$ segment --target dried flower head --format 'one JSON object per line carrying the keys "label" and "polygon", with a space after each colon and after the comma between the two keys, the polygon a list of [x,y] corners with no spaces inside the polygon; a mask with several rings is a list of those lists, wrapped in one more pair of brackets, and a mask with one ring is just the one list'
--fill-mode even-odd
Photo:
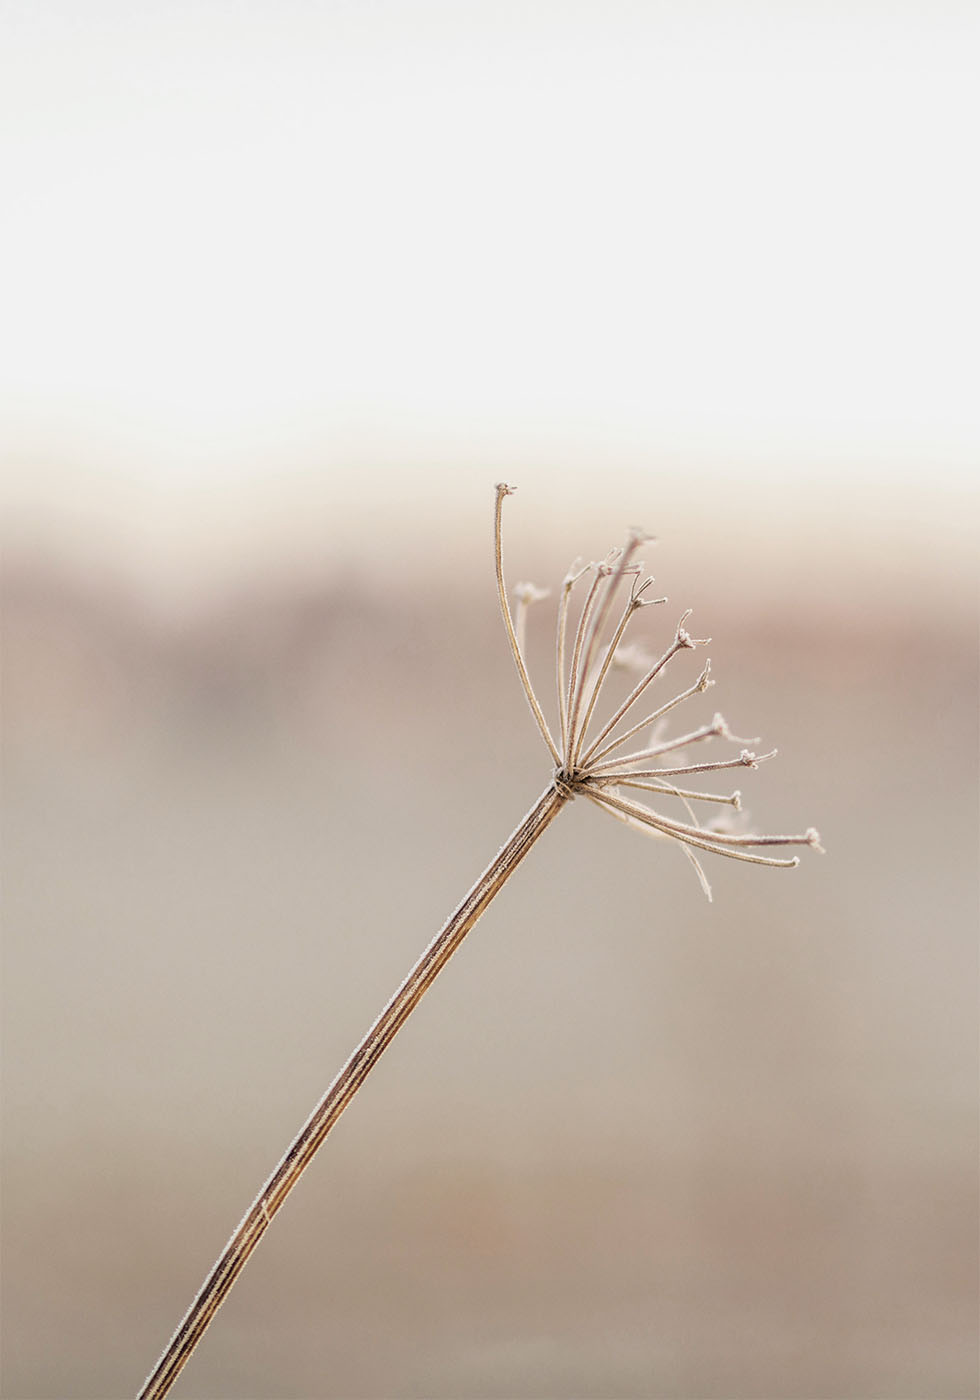
{"label": "dried flower head", "polygon": [[[555,766],[554,782],[558,791],[569,797],[580,794],[625,823],[651,835],[677,841],[693,865],[708,899],[712,895],[696,850],[767,866],[793,868],[800,857],[781,858],[756,853],[759,848],[801,846],[822,850],[816,829],[808,828],[802,835],[761,835],[740,831],[722,818],[699,822],[694,804],[722,804],[733,814],[741,811],[741,793],[715,794],[676,785],[676,777],[753,767],[775,756],[776,750],[758,754],[746,746],[757,741],[738,739],[720,714],[688,732],[667,738],[662,721],[672,710],[714,685],[707,660],[694,682],[622,729],[649,688],[679,653],[705,645],[710,639],[693,637],[685,627],[690,611],[682,615],[666,648],[653,660],[623,641],[629,622],[642,608],[668,601],[648,595],[653,583],[635,554],[651,537],[631,529],[624,547],[587,566],[577,560],[564,578],[558,599],[556,648],[557,738],[553,735],[529,676],[525,655],[526,618],[529,607],[549,595],[531,584],[519,585],[512,614],[503,577],[501,531],[502,502],[515,489],[501,482],[496,488],[495,547],[497,583],[503,619],[524,691]],[[643,672],[624,700],[603,720],[599,706],[609,672],[621,662],[634,669],[639,655]],[[627,795],[623,789],[666,795],[681,800],[691,821],[678,821]],[[717,738],[743,745],[736,757],[700,762],[688,750]],[[648,741],[624,753],[622,748],[642,734]],[[572,596],[578,588],[582,604],[574,610]]]}

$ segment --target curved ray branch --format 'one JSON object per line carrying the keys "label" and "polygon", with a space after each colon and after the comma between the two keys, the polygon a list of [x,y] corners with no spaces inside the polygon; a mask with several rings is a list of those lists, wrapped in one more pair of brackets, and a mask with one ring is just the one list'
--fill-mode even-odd
{"label": "curved ray branch", "polygon": [[658,768],[647,770],[625,771],[621,773],[613,771],[589,776],[589,783],[601,784],[608,782],[614,785],[627,779],[648,778],[655,780],[670,776],[725,770],[741,767],[757,768],[759,764],[776,756],[778,750],[774,749],[768,753],[757,755],[745,749],[734,759],[671,767]]}
{"label": "curved ray branch", "polygon": [[689,845],[682,845],[681,848],[696,874],[701,888],[709,903],[713,903],[713,897],[712,888],[699,859]]}
{"label": "curved ray branch", "polygon": [[666,598],[646,599],[641,596],[653,583],[653,578],[648,578],[632,590],[619,622],[609,642],[601,665],[590,687],[589,699],[579,725],[577,734],[570,747],[570,768],[574,769],[579,764],[581,747],[585,741],[589,726],[604,683],[630,619],[642,607],[667,602]]}
{"label": "curved ray branch", "polygon": [[[615,650],[635,609],[631,598],[625,608],[608,647],[602,665],[590,676],[590,662],[585,652],[580,656],[573,689],[574,707],[565,744],[565,760],[568,771],[574,771],[577,765],[578,751],[595,705],[597,696],[607,673]],[[579,709],[586,686],[590,692],[590,698],[584,716],[579,717]]]}
{"label": "curved ray branch", "polygon": [[561,764],[561,756],[552,736],[546,720],[533,690],[515,631],[503,576],[501,530],[502,504],[505,495],[513,494],[514,488],[503,482],[496,485],[496,497],[494,531],[496,580],[501,611],[509,642],[524,692],[546,744],[556,764]]}
{"label": "curved ray branch", "polygon": [[634,529],[629,532],[625,546],[618,554],[618,561],[602,601],[592,620],[585,649],[582,674],[587,675],[592,665],[596,648],[607,621],[613,600],[621,582],[628,573],[640,574],[643,566],[632,562],[638,547],[653,540],[643,530]]}
{"label": "curved ray branch", "polygon": [[[575,698],[575,715],[579,710],[587,679],[591,671],[597,646],[606,624],[619,585],[627,573],[641,573],[642,566],[631,564],[636,550],[651,539],[643,531],[634,529],[630,533],[599,604],[590,620],[578,675]],[[567,756],[571,770],[576,764],[579,750],[595,701],[596,696],[608,666],[602,668],[593,685],[591,701],[580,725],[573,719]],[[622,625],[624,629],[633,609],[628,605]],[[632,591],[631,601],[637,594]]]}
{"label": "curved ray branch", "polygon": [[[663,816],[640,804],[628,803],[629,807],[647,813],[647,819],[673,834],[702,837],[716,844],[734,847],[805,846],[821,851],[819,835],[814,827],[799,835],[735,833],[707,830],[699,825],[682,823]],[[611,801],[616,800],[616,795],[606,793],[602,796]],[[618,798],[624,803],[629,799]]]}
{"label": "curved ray branch", "polygon": [[603,579],[609,577],[610,567],[608,560],[589,566],[595,572],[583,605],[575,636],[568,685],[568,704],[567,729],[563,758],[566,769],[571,769],[571,754],[576,728],[577,716],[581,695],[583,646],[589,620],[595,606],[597,594]]}
{"label": "curved ray branch", "polygon": [[717,737],[732,738],[729,728],[723,717],[717,713],[711,722],[694,731],[634,753],[591,763],[588,770],[590,775],[601,777],[610,769],[614,769],[628,771],[627,766],[684,748],[690,744]]}
{"label": "curved ray branch", "polygon": [[681,837],[700,837],[718,846],[748,847],[785,846],[791,845],[804,846],[823,852],[819,834],[814,827],[808,828],[806,832],[796,835],[770,834],[741,834],[706,830],[698,825],[688,825],[663,816],[640,804],[634,803],[610,793],[602,793],[601,800],[620,806],[638,820],[647,822],[669,834]]}
{"label": "curved ray branch", "polygon": [[674,796],[689,801],[701,801],[730,806],[736,811],[741,811],[741,792],[737,790],[730,794],[715,794],[678,788],[671,784],[637,780],[627,775],[620,775],[616,781],[616,786],[624,787]]}
{"label": "curved ray branch", "polygon": [[[582,791],[594,802],[608,810],[622,813],[680,842],[720,855],[745,862],[776,867],[791,868],[799,864],[799,857],[784,859],[760,856],[741,849],[732,849],[713,834],[709,840],[701,828],[688,828],[683,824],[670,822],[657,816],[641,805],[605,792],[598,793],[583,785]],[[791,843],[815,846],[814,842],[808,839],[788,838]]]}
{"label": "curved ray branch", "polygon": [[684,613],[676,630],[674,641],[641,679],[595,738],[582,759],[583,765],[589,764],[594,753],[612,731],[624,717],[655,678],[668,664],[677,652],[707,643],[707,639],[695,639],[685,630],[683,623],[690,614],[690,610]]}
{"label": "curved ray branch", "polygon": [[704,692],[715,685],[715,681],[710,678],[710,659],[697,680],[689,687],[626,731],[620,736],[594,753],[595,745],[591,747],[583,759],[592,766],[599,762],[645,729],[651,726],[681,703],[699,693]]}
{"label": "curved ray branch", "polygon": [[[680,791],[675,789],[674,795],[679,797],[690,818],[691,824],[695,829],[702,829],[695,810],[690,801],[685,797],[681,795]],[[682,847],[686,854],[690,854],[688,847]],[[621,796],[617,789],[614,795]]]}
{"label": "curved ray branch", "polygon": [[589,570],[589,566],[581,565],[577,559],[570,568],[563,581],[562,590],[558,611],[556,643],[556,681],[562,754],[566,754],[567,746],[568,712],[568,690],[566,678],[566,646],[568,615],[571,593],[575,586]]}

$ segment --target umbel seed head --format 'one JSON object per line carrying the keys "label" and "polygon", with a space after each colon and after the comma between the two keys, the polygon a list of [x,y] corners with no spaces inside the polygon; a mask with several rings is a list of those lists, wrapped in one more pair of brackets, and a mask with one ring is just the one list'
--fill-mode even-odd
{"label": "umbel seed head", "polygon": [[[676,840],[692,863],[708,899],[712,895],[696,850],[760,865],[792,869],[800,859],[759,854],[762,847],[803,846],[822,852],[819,836],[812,826],[801,835],[759,835],[737,830],[720,818],[700,822],[695,806],[702,804],[728,807],[730,815],[741,811],[741,793],[715,794],[677,785],[673,779],[743,767],[755,768],[777,754],[741,747],[738,757],[696,762],[702,745],[716,739],[748,745],[759,741],[738,739],[719,713],[708,723],[671,738],[664,733],[667,714],[713,685],[708,660],[693,683],[636,719],[638,704],[679,653],[706,645],[710,639],[693,637],[685,626],[691,611],[682,614],[671,641],[655,660],[646,659],[642,674],[626,697],[603,718],[601,702],[607,677],[618,661],[630,659],[635,649],[623,643],[627,627],[640,608],[668,600],[646,596],[654,581],[634,555],[652,537],[632,528],[623,547],[586,566],[576,561],[563,580],[558,593],[555,656],[557,727],[554,735],[531,681],[525,657],[526,618],[530,607],[550,595],[528,583],[517,587],[515,609],[512,613],[503,576],[501,527],[503,499],[516,489],[501,482],[497,485],[494,533],[497,585],[502,615],[521,683],[555,768],[554,785],[567,796],[583,795],[607,812],[648,835]],[[691,820],[682,821],[663,814],[628,794],[637,791],[679,799]],[[643,735],[637,746],[624,753],[624,747]]]}

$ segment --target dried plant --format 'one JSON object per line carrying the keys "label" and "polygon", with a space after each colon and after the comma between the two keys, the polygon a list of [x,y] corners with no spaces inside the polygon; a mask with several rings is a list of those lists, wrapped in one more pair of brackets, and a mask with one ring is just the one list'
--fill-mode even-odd
{"label": "dried plant", "polygon": [[[365,1035],[287,1150],[229,1240],[139,1395],[137,1400],[157,1400],[167,1394],[253,1250],[328,1133],[404,1022],[488,905],[565,804],[580,794],[618,819],[650,835],[676,841],[692,863],[709,900],[711,891],[696,853],[700,851],[767,866],[793,867],[799,858],[761,855],[760,848],[800,846],[822,849],[812,827],[800,835],[758,835],[735,830],[731,818],[742,811],[739,791],[718,795],[675,785],[674,778],[756,766],[776,753],[756,754],[744,746],[735,758],[698,762],[687,751],[716,738],[739,742],[721,716],[674,738],[663,736],[663,721],[671,711],[713,685],[708,661],[692,683],[624,729],[620,728],[643,696],[679,653],[706,644],[687,632],[685,612],[664,652],[652,660],[623,641],[630,620],[644,607],[667,601],[647,596],[652,582],[634,556],[648,537],[632,530],[624,547],[597,563],[573,566],[562,583],[557,610],[556,667],[558,738],[553,737],[524,660],[528,608],[548,595],[530,584],[518,585],[514,612],[509,605],[503,574],[501,536],[502,502],[514,489],[501,483],[496,489],[494,536],[497,587],[504,624],[522,685],[555,769],[544,791],[422,955]],[[625,667],[640,671],[639,679],[603,722],[596,719],[599,702],[611,671]],[[679,821],[623,794],[623,789],[680,799],[691,821]],[[725,807],[728,820],[697,821],[694,803]],[[622,754],[623,746],[645,733],[647,745]],[[573,619],[572,595],[581,583],[583,600]]]}
{"label": "dried plant", "polygon": [[[695,849],[757,864],[779,867],[796,867],[799,857],[777,858],[755,854],[752,848],[800,845],[821,849],[817,832],[812,827],[801,835],[757,835],[731,830],[732,823],[719,818],[700,824],[691,803],[720,804],[741,813],[741,791],[723,795],[688,790],[669,781],[675,777],[754,767],[776,755],[776,749],[759,755],[744,747],[737,757],[713,762],[687,761],[686,749],[717,737],[743,744],[759,742],[736,737],[720,714],[692,731],[673,738],[663,737],[662,722],[675,707],[714,686],[708,661],[695,681],[615,737],[611,737],[647,690],[678,653],[704,645],[711,639],[693,638],[684,626],[691,612],[682,615],[670,643],[658,658],[647,663],[642,651],[624,649],[623,640],[629,621],[641,608],[668,600],[645,596],[653,581],[635,559],[636,551],[650,539],[640,531],[630,531],[625,547],[583,568],[577,560],[564,578],[559,599],[556,650],[557,703],[560,743],[556,743],[531,682],[525,660],[524,634],[528,607],[549,595],[531,584],[517,587],[516,618],[508,607],[501,557],[501,506],[513,489],[501,483],[497,488],[495,520],[496,573],[502,611],[516,665],[531,709],[557,769],[553,780],[557,790],[568,797],[580,793],[621,820],[651,835],[676,839],[691,860],[708,899],[712,894]],[[642,672],[640,679],[591,738],[589,731],[606,678],[618,661]],[[623,788],[672,796],[681,799],[692,821],[679,822],[621,794]],[[586,578],[588,582],[568,661],[570,604],[573,591]],[[645,731],[654,742],[626,754],[615,752]],[[619,595],[619,616],[610,628]],[[666,755],[674,755],[673,763],[659,764]]]}

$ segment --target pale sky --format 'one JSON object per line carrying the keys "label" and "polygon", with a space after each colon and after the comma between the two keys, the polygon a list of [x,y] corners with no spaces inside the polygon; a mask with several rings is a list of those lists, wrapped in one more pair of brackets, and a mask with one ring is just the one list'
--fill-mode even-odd
{"label": "pale sky", "polygon": [[977,14],[971,3],[760,3],[353,0],[151,3],[146,0],[5,0],[0,64],[3,192],[3,431],[14,466],[5,491],[12,516],[63,512],[76,478],[108,521],[156,500],[142,528],[177,530],[188,511],[210,529],[282,491],[298,502],[307,483],[353,503],[389,484],[399,499],[419,470],[506,475],[526,462],[550,484],[596,460],[623,474],[678,462],[708,476],[780,474],[844,484],[856,477],[961,490],[974,479],[980,442],[978,375]]}

